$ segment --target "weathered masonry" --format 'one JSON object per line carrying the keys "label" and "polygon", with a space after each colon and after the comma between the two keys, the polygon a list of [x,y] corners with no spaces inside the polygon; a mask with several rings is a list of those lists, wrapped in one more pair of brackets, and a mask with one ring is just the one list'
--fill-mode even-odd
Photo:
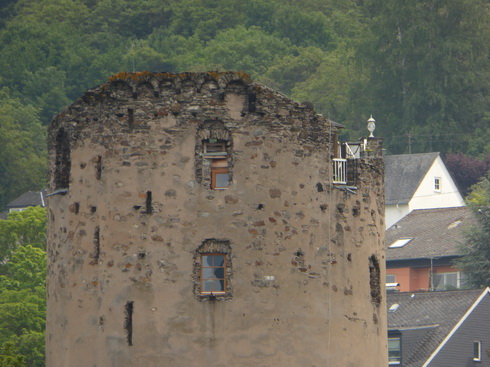
{"label": "weathered masonry", "polygon": [[383,166],[378,139],[369,137],[358,145],[362,152],[337,160],[342,149],[335,139],[339,126],[308,108],[264,86],[252,82],[245,73],[170,73],[118,73],[105,84],[90,90],[55,118],[49,130],[49,188],[47,358],[48,367],[221,366],[387,366],[383,236]]}

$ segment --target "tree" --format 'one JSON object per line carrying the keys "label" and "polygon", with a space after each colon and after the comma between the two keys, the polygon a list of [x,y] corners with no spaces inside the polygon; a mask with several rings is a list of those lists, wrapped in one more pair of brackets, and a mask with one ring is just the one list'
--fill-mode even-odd
{"label": "tree", "polygon": [[212,68],[220,69],[249,71],[252,75],[257,76],[263,75],[269,67],[273,66],[276,61],[288,54],[295,52],[296,47],[292,45],[288,39],[281,39],[267,33],[257,27],[251,27],[247,29],[242,26],[219,32],[214,39],[208,42],[203,52],[207,65]]}
{"label": "tree", "polygon": [[46,263],[46,252],[42,249],[28,245],[17,247],[8,260],[0,263],[0,286],[0,361],[2,366],[18,367],[22,366],[31,367],[44,367],[44,338],[46,303],[45,293]]}
{"label": "tree", "polygon": [[473,190],[468,197],[468,203],[476,219],[476,224],[470,228],[465,233],[465,240],[461,247],[461,251],[463,256],[455,261],[455,266],[462,270],[466,276],[466,281],[468,286],[477,288],[490,286],[490,182],[488,178],[484,178],[477,184],[473,186]]}
{"label": "tree", "polygon": [[390,138],[385,140],[385,147],[393,153],[404,153],[406,148],[406,133],[415,137],[412,151],[465,151],[475,128],[484,128],[483,115],[487,111],[489,102],[490,70],[489,60],[490,29],[488,21],[490,9],[486,0],[436,1],[419,0],[408,2],[401,2],[394,0],[367,0],[365,7],[368,16],[372,17],[370,32],[366,32],[365,41],[358,50],[358,59],[369,63],[370,75],[369,88],[373,101],[373,113],[385,123],[378,126],[382,136]]}
{"label": "tree", "polygon": [[[37,207],[29,207],[22,211],[16,211],[9,214],[7,220],[0,220],[0,263],[11,256],[16,250],[20,246],[30,245],[41,250],[45,250],[46,216],[46,210],[39,206]],[[18,258],[22,252],[16,252]],[[15,264],[9,266],[15,267]]]}
{"label": "tree", "polygon": [[24,105],[19,99],[11,97],[9,89],[3,88],[0,93],[0,209],[10,201],[24,192],[44,188],[47,164],[46,163],[46,129],[40,122],[38,110],[30,105]]}
{"label": "tree", "polygon": [[450,153],[446,155],[444,160],[447,168],[463,196],[469,195],[470,188],[478,182],[487,172],[490,165],[490,156],[485,159],[480,159],[460,153]]}

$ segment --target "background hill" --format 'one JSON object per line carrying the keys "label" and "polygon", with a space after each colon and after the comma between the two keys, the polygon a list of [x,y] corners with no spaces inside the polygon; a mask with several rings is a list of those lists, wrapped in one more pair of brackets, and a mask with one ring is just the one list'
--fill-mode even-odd
{"label": "background hill", "polygon": [[0,4],[0,208],[24,191],[38,189],[45,184],[46,151],[45,131],[53,116],[87,89],[106,81],[107,77],[119,71],[169,71],[244,70],[255,79],[299,101],[312,101],[316,111],[347,126],[345,139],[356,139],[366,134],[366,122],[371,112],[377,121],[376,135],[384,138],[388,153],[439,151],[444,153],[459,152],[479,158],[490,152],[489,64],[490,30],[489,0],[415,0],[408,2],[393,0],[63,0],[4,0]]}

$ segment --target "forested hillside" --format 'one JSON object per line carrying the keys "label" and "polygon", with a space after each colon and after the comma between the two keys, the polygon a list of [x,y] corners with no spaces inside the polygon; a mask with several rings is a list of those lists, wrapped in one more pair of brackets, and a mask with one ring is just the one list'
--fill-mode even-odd
{"label": "forested hillside", "polygon": [[377,120],[376,135],[385,138],[385,146],[390,153],[421,152],[425,151],[460,152],[478,157],[490,152],[489,64],[490,30],[489,0],[341,0],[3,0],[0,4],[0,209],[9,201],[24,191],[41,188],[45,184],[46,150],[44,139],[46,128],[53,116],[87,89],[106,81],[107,77],[119,71],[169,71],[242,70],[250,73],[254,80],[274,88],[299,101],[311,100],[317,111],[346,126],[346,138],[355,139],[366,134],[365,124],[371,113]]}

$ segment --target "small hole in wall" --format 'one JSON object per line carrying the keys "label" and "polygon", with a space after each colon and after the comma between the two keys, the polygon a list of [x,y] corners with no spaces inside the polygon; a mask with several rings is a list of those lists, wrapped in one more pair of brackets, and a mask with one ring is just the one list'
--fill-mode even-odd
{"label": "small hole in wall", "polygon": [[91,214],[94,214],[96,212],[97,208],[96,206],[91,206],[90,209]]}
{"label": "small hole in wall", "polygon": [[258,204],[257,209],[258,210],[263,210],[264,208],[264,204]]}
{"label": "small hole in wall", "polygon": [[302,250],[298,249],[294,254],[295,256],[300,257],[304,256],[304,252]]}
{"label": "small hole in wall", "polygon": [[138,205],[134,205],[136,206],[133,206],[133,210],[137,210],[141,209],[142,206]]}
{"label": "small hole in wall", "polygon": [[369,259],[369,265],[370,285],[371,301],[377,306],[379,306],[381,301],[380,274],[380,269],[379,262],[376,256],[372,255]]}
{"label": "small hole in wall", "polygon": [[125,318],[124,329],[126,330],[127,338],[127,342],[129,346],[133,345],[132,337],[133,329],[133,320],[134,302],[132,301],[128,301],[125,306]]}
{"label": "small hole in wall", "polygon": [[249,112],[256,112],[256,94],[253,92],[252,92],[248,94],[248,108]]}
{"label": "small hole in wall", "polygon": [[128,109],[128,123],[130,128],[133,128],[134,124],[134,110],[132,109]]}
{"label": "small hole in wall", "polygon": [[102,169],[102,157],[97,155],[95,168],[96,172],[96,179],[99,180],[101,179]]}
{"label": "small hole in wall", "polygon": [[153,93],[155,98],[158,98],[159,96],[159,92],[158,91],[154,91]]}
{"label": "small hole in wall", "polygon": [[94,258],[97,262],[98,261],[100,257],[100,228],[98,225],[95,229],[94,236],[94,248],[95,246]]}
{"label": "small hole in wall", "polygon": [[144,252],[139,252],[138,255],[138,259],[144,259],[146,257],[146,253]]}
{"label": "small hole in wall", "polygon": [[74,205],[74,213],[77,214],[79,213],[80,204],[77,202],[75,202]]}
{"label": "small hole in wall", "polygon": [[133,99],[137,99],[138,97],[138,93],[137,92],[133,92],[132,95]]}
{"label": "small hole in wall", "polygon": [[324,190],[323,185],[321,183],[317,183],[316,186],[318,192],[323,192]]}
{"label": "small hole in wall", "polygon": [[151,214],[152,212],[152,193],[151,191],[147,191],[146,196],[146,212],[147,214]]}

